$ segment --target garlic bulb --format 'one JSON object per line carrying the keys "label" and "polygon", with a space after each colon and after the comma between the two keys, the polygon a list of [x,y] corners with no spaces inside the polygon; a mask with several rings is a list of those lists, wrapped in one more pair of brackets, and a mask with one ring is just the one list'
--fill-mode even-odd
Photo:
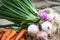
{"label": "garlic bulb", "polygon": [[60,22],[60,15],[57,13],[55,13],[54,16],[55,16],[55,20],[58,22]]}
{"label": "garlic bulb", "polygon": [[59,30],[60,30],[60,14],[56,13],[55,15],[55,19],[54,19],[56,23]]}
{"label": "garlic bulb", "polygon": [[41,24],[42,30],[46,31],[48,34],[52,34],[51,33],[52,28],[53,30],[52,25],[50,22],[46,21],[45,22]]}
{"label": "garlic bulb", "polygon": [[35,34],[39,32],[39,29],[37,25],[33,24],[29,25],[27,30],[29,34],[30,33]]}
{"label": "garlic bulb", "polygon": [[40,11],[40,18],[45,21],[49,21],[53,20],[54,16],[54,15],[53,11],[54,12],[51,8],[47,8]]}
{"label": "garlic bulb", "polygon": [[53,27],[52,32],[52,33],[56,33],[57,31],[57,26],[53,25],[52,29]]}
{"label": "garlic bulb", "polygon": [[57,28],[60,29],[60,15],[59,14],[55,12],[54,17],[54,19],[50,22],[53,24],[55,32],[57,29]]}
{"label": "garlic bulb", "polygon": [[38,39],[39,37],[44,39],[47,40],[48,38],[48,33],[42,30],[40,32],[39,31],[37,35]]}

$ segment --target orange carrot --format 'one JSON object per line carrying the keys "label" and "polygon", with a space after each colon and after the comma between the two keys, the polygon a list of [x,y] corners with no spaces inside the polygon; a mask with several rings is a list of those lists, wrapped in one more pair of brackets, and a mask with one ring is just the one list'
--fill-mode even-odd
{"label": "orange carrot", "polygon": [[23,38],[19,39],[22,40],[26,40]]}
{"label": "orange carrot", "polygon": [[20,31],[16,38],[16,40],[17,40],[21,39],[24,34],[26,34],[27,30],[24,29]]}
{"label": "orange carrot", "polygon": [[11,39],[15,34],[16,36],[16,32],[17,31],[13,30],[12,31],[8,37],[7,36],[6,40],[11,40]]}
{"label": "orange carrot", "polygon": [[3,31],[11,30],[13,29],[6,29]]}
{"label": "orange carrot", "polygon": [[7,30],[3,35],[1,40],[5,40],[9,35],[11,32],[11,30]]}
{"label": "orange carrot", "polygon": [[0,33],[4,32],[5,29],[4,28],[0,28]]}
{"label": "orange carrot", "polygon": [[0,40],[1,40],[2,37],[4,33],[1,33],[0,36]]}
{"label": "orange carrot", "polygon": [[17,32],[16,35],[14,35],[11,39],[11,40],[15,40],[15,39],[17,35]]}

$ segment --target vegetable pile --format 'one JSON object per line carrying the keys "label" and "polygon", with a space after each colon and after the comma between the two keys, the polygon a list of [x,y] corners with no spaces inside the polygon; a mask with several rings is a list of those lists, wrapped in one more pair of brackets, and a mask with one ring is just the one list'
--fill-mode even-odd
{"label": "vegetable pile", "polygon": [[[2,0],[2,2],[0,2],[2,6],[0,6],[0,18],[6,19],[15,23],[16,25],[19,25],[17,27],[19,27],[16,29],[14,28],[12,31],[11,29],[6,29],[4,32],[4,33],[1,33],[2,38],[0,37],[1,40],[25,40],[23,36],[27,36],[23,34],[26,34],[26,31],[27,33],[36,35],[36,38],[39,39],[40,38],[40,39],[42,38],[46,40],[48,40],[48,36],[50,36],[57,31],[57,29],[60,29],[58,28],[60,24],[60,15],[56,13],[52,8],[45,8],[45,9],[39,10],[36,8],[33,3],[32,0]],[[16,30],[18,30],[16,31]],[[6,26],[7,27],[7,26]],[[15,29],[15,30],[14,29]],[[17,32],[18,32],[18,33]],[[57,32],[58,33],[58,32]],[[3,35],[3,36],[2,35]]]}

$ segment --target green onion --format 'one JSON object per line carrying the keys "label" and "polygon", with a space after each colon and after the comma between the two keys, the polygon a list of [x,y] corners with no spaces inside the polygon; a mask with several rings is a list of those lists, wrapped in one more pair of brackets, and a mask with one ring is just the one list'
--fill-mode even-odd
{"label": "green onion", "polygon": [[0,8],[0,18],[3,18],[11,21],[15,23],[20,24],[24,21],[28,22],[29,20],[29,24],[31,22],[35,23],[39,20],[38,11],[34,5],[32,1],[33,0],[2,0],[1,4],[2,6]]}

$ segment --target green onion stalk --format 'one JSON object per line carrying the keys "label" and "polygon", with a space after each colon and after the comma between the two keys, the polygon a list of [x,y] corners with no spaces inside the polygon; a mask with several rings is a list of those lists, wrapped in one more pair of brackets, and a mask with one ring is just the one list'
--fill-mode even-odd
{"label": "green onion stalk", "polygon": [[[6,19],[20,25],[25,24],[23,25],[27,25],[33,23],[37,23],[40,19],[38,14],[39,14],[37,9],[34,5],[32,1],[33,0],[2,0],[2,2],[0,2],[2,6],[0,8],[0,18]],[[22,27],[25,28],[27,27]]]}

